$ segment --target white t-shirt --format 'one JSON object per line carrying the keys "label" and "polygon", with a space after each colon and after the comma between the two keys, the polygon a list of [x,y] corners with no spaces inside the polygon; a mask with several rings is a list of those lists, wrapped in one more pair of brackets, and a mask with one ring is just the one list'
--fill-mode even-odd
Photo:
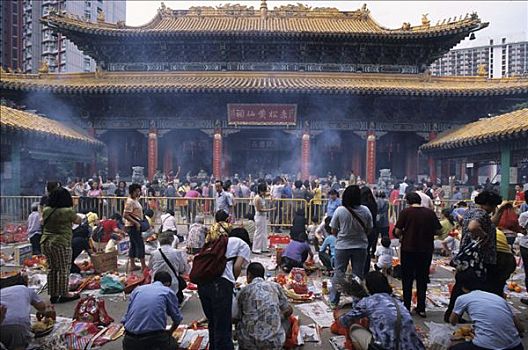
{"label": "white t-shirt", "polygon": [[394,252],[392,248],[387,248],[382,246],[378,246],[375,253],[375,256],[378,257],[377,266],[381,268],[383,267],[388,268],[392,266],[392,259],[394,255]]}
{"label": "white t-shirt", "polygon": [[399,190],[400,196],[404,196],[405,194],[406,189],[408,186],[408,184],[404,182],[402,182],[399,186]]}
{"label": "white t-shirt", "polygon": [[420,196],[421,200],[421,206],[426,208],[433,209],[434,209],[434,207],[432,199],[422,191],[416,191],[416,193]]}
{"label": "white t-shirt", "polygon": [[[524,228],[527,228],[528,230],[528,211],[526,212],[521,213],[518,219],[519,225]],[[519,238],[519,243],[521,247],[528,248],[528,234],[525,235]]]}
{"label": "white t-shirt", "polygon": [[163,231],[177,231],[177,226],[176,220],[173,216],[168,213],[164,213],[166,214],[161,215],[160,219],[161,221],[161,225],[163,229]]}
{"label": "white t-shirt", "polygon": [[[235,237],[230,237],[228,241],[227,249],[225,255],[227,259],[234,257],[242,257],[244,260],[243,268],[249,264],[250,260],[251,251],[248,245],[244,241],[239,238]],[[221,277],[225,278],[234,284],[236,280],[233,273],[234,260],[226,262],[226,267]]]}
{"label": "white t-shirt", "polygon": [[477,346],[489,349],[510,349],[520,344],[521,340],[513,320],[513,314],[507,302],[502,298],[494,294],[482,291],[476,290],[457,298],[453,312],[462,317],[465,311],[474,322],[475,336],[472,343]]}
{"label": "white t-shirt", "polygon": [[5,319],[2,325],[6,326],[11,325],[25,326],[29,333],[31,328],[30,313],[32,304],[42,302],[42,299],[38,296],[34,290],[22,285],[14,285],[16,286],[6,287],[0,292],[1,298],[0,297],[1,304],[4,304],[7,308]]}

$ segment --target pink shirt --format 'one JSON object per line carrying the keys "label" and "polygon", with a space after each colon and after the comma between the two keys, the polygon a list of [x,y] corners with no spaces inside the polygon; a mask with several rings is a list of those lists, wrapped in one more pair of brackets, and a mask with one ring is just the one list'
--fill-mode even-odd
{"label": "pink shirt", "polygon": [[196,198],[200,197],[199,191],[198,193],[196,190],[191,190],[186,193],[185,197],[190,198]]}

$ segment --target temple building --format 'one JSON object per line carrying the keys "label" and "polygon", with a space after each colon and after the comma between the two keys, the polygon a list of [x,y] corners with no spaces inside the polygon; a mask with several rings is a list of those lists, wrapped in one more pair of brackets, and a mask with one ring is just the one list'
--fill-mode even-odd
{"label": "temple building", "polygon": [[[454,159],[462,159],[464,165],[470,165],[469,181],[473,186],[478,184],[479,169],[484,165],[491,163],[500,164],[500,183],[501,195],[505,198],[512,198],[511,193],[512,189],[510,184],[525,183],[528,175],[528,130],[528,108],[523,108],[491,118],[484,118],[459,128],[447,131],[434,140],[420,147],[421,151],[433,157],[435,160],[449,164]],[[521,163],[525,164],[521,168]],[[520,178],[524,177],[524,181]]]}
{"label": "temple building", "polygon": [[80,173],[87,172],[92,165],[93,155],[104,151],[104,144],[97,140],[76,129],[52,119],[2,105],[0,105],[0,125],[2,137],[0,139],[2,161],[1,166],[2,182],[1,195],[33,195],[43,193],[46,179],[60,179],[72,176],[74,172]]}
{"label": "temple building", "polygon": [[433,77],[427,67],[466,37],[488,25],[475,14],[432,25],[425,14],[420,25],[403,24],[400,28],[388,29],[378,24],[364,5],[360,10],[345,12],[330,8],[313,8],[301,5],[280,6],[271,10],[264,0],[259,9],[240,5],[213,7],[192,7],[187,10],[172,10],[163,5],[149,23],[139,27],[106,23],[102,18],[95,24],[69,15],[51,13],[41,21],[70,40],[98,63],[97,71],[90,73],[51,74],[45,65],[35,74],[2,74],[0,89],[2,96],[19,105],[74,122],[106,145],[109,160],[90,171],[105,170],[110,177],[130,175],[132,166],[146,166],[149,179],[159,169],[167,173],[180,167],[183,174],[203,169],[218,178],[236,173],[257,176],[269,173],[298,173],[304,180],[311,175],[324,176],[328,171],[343,177],[353,171],[373,184],[380,169],[391,169],[393,176],[416,178],[420,175],[448,177],[453,171],[418,151],[419,146],[436,138],[438,133],[476,120],[481,116],[496,113],[526,100],[528,96],[528,78],[488,79],[486,73],[473,77]]}

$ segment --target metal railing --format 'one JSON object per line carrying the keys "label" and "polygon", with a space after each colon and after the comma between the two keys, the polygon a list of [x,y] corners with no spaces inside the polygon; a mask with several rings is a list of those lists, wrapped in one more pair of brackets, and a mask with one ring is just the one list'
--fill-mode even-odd
{"label": "metal railing", "polygon": [[[151,209],[154,214],[154,218],[157,225],[161,223],[159,217],[168,209],[173,210],[177,225],[188,225],[194,222],[197,215],[204,217],[205,223],[210,223],[214,222],[215,199],[202,197],[198,198],[172,197],[141,197],[139,201],[144,209]],[[266,199],[266,207],[276,209],[268,214],[268,224],[270,229],[287,228],[291,227],[296,214],[302,212],[308,224],[312,224],[312,219],[316,218],[318,224],[325,216],[327,211],[328,199],[319,200],[289,199]],[[0,223],[3,228],[6,223],[24,223],[31,212],[32,204],[41,200],[39,196],[0,196]],[[106,197],[73,197],[74,209],[78,212],[96,212],[101,219],[111,217],[115,212],[122,215],[127,197],[104,196]],[[233,221],[237,224],[243,224],[247,219],[248,214],[254,214],[255,210],[251,198],[235,198],[233,207],[230,213]],[[389,203],[389,218],[394,221],[398,218],[399,214],[406,206],[405,200],[398,199],[393,204]],[[460,201],[443,200],[441,201],[434,201],[436,214],[440,213],[442,209],[451,207]],[[474,202],[468,202],[468,207],[472,206]]]}

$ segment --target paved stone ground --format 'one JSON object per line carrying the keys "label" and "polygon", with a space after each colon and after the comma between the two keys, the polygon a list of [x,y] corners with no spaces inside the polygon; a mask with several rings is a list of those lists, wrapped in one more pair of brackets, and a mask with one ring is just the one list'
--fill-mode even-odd
{"label": "paved stone ground", "polygon": [[[183,323],[189,324],[193,321],[204,317],[198,297],[195,294],[184,306],[182,310],[184,317]],[[106,303],[107,310],[112,317],[118,322],[126,310],[127,302],[121,298],[109,297]],[[322,340],[320,344],[308,343],[302,348],[306,349],[331,349],[328,339],[333,336],[327,327],[321,331]],[[416,324],[425,329],[424,321],[443,322],[443,312],[428,312],[426,320],[416,316],[414,318]],[[56,305],[56,310],[58,315],[66,317],[72,317],[75,302]],[[528,329],[528,309],[520,303],[518,298],[514,298],[510,299],[516,308],[522,312],[520,316],[526,328]],[[451,276],[450,272],[443,269],[438,269],[431,277],[433,280],[437,278],[447,278]],[[314,321],[307,317],[294,307],[294,313],[300,317],[301,324],[310,324]],[[108,350],[121,349],[121,338],[120,340],[106,344],[103,349]],[[390,282],[396,286],[400,286],[398,279]],[[523,340],[523,344],[528,348],[528,337]]]}

